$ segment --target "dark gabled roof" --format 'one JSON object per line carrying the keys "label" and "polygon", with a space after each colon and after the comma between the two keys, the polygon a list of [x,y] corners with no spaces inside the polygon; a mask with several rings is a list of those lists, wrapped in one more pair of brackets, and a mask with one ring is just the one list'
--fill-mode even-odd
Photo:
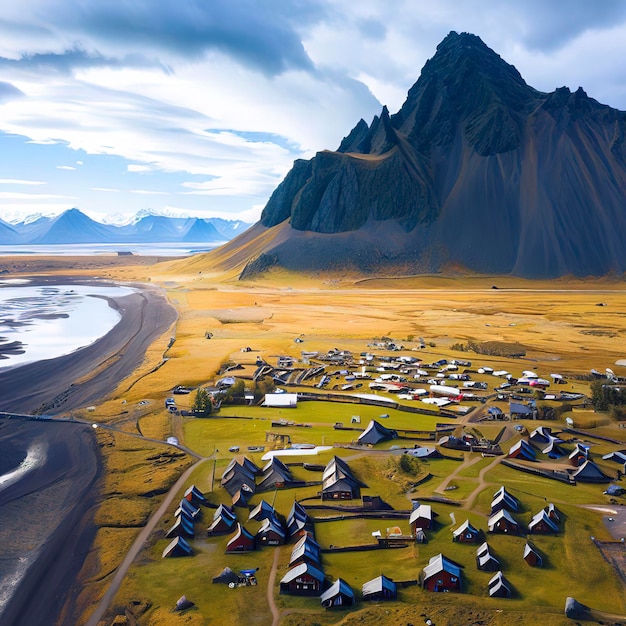
{"label": "dark gabled roof", "polygon": [[261,521],[272,515],[276,514],[275,513],[274,507],[262,499],[256,507],[250,511],[248,520],[254,519],[257,521]]}
{"label": "dark gabled roof", "polygon": [[234,470],[227,474],[225,474],[221,480],[221,484],[232,497],[238,490],[244,490],[252,494],[256,492],[256,486],[254,477],[244,472],[238,472]]}
{"label": "dark gabled roof", "polygon": [[359,443],[374,445],[380,442],[396,438],[398,437],[397,432],[394,430],[388,429],[375,420],[371,420],[366,428],[358,438]]}
{"label": "dark gabled roof", "polygon": [[320,595],[320,600],[322,603],[326,602],[339,595],[343,595],[352,598],[354,601],[354,593],[351,587],[342,579],[338,578],[327,590]]}
{"label": "dark gabled roof", "polygon": [[333,458],[329,461],[324,470],[322,477],[322,482],[329,476],[335,473],[339,470],[344,474],[342,475],[352,476],[356,482],[356,480],[353,476],[350,468],[348,464],[342,458],[337,456],[333,456]]}
{"label": "dark gabled roof", "polygon": [[537,550],[537,549],[532,546],[528,543],[526,543],[524,548],[523,557],[525,560],[528,556],[528,555],[532,553],[532,554],[536,555],[537,559],[541,564],[543,560],[543,559],[541,555]]}
{"label": "dark gabled roof", "polygon": [[295,544],[290,557],[290,564],[295,561],[302,558],[306,558],[307,560],[317,562],[319,565],[321,558],[321,552],[319,544],[308,535],[305,535]]}
{"label": "dark gabled roof", "polygon": [[187,500],[184,497],[180,502],[178,507],[174,514],[177,517],[184,513],[193,519],[199,518],[201,512],[199,508],[197,508]]}
{"label": "dark gabled roof", "polygon": [[281,580],[280,584],[286,584],[303,575],[307,574],[321,583],[324,581],[324,574],[320,569],[309,563],[302,563],[289,570]]}
{"label": "dark gabled roof", "polygon": [[362,592],[363,596],[372,595],[381,593],[385,590],[392,594],[397,594],[397,587],[396,583],[382,574],[381,575],[367,582],[362,585]]}
{"label": "dark gabled roof", "polygon": [[291,473],[287,465],[283,462],[276,456],[272,456],[271,458],[262,469],[261,473],[264,474],[269,471],[273,469],[277,469],[287,474]]}
{"label": "dark gabled roof", "polygon": [[280,465],[273,465],[264,471],[257,488],[260,491],[268,488],[278,483],[289,483],[293,481],[292,475],[289,469],[281,463]]}
{"label": "dark gabled roof", "polygon": [[516,456],[532,461],[536,460],[536,453],[534,448],[524,439],[521,439],[511,447],[508,454],[509,457]]}
{"label": "dark gabled roof", "polygon": [[183,514],[178,517],[174,523],[166,533],[166,537],[171,538],[177,536],[181,534],[188,537],[193,537],[195,533],[194,529],[194,525],[192,519]]}
{"label": "dark gabled roof", "polygon": [[602,472],[602,471],[593,461],[587,460],[572,474],[577,480],[595,482],[609,482],[610,478]]}
{"label": "dark gabled roof", "polygon": [[503,593],[507,596],[511,596],[511,589],[510,585],[507,580],[503,577],[502,571],[498,571],[488,582],[489,596],[497,596]]}
{"label": "dark gabled roof", "polygon": [[217,519],[219,517],[223,517],[228,519],[235,520],[236,516],[232,510],[228,506],[224,504],[220,504],[214,513],[214,519]]}
{"label": "dark gabled roof", "polygon": [[171,556],[186,556],[191,555],[192,551],[191,547],[187,541],[182,537],[178,536],[169,543],[163,551],[162,558],[165,558]]}
{"label": "dark gabled roof", "polygon": [[294,502],[291,509],[287,519],[288,523],[295,517],[303,518],[307,518],[308,515],[305,509],[299,502],[294,500]]}
{"label": "dark gabled roof", "polygon": [[192,502],[207,505],[208,502],[204,495],[198,489],[195,485],[191,485],[184,493],[184,497]]}
{"label": "dark gabled roof", "polygon": [[254,536],[238,522],[237,525],[237,529],[234,535],[229,539],[227,543],[227,547],[234,543],[241,537],[245,538],[252,541],[254,540]]}
{"label": "dark gabled roof", "polygon": [[253,495],[251,492],[243,488],[242,488],[235,492],[232,496],[232,503],[233,507],[248,508],[248,501]]}
{"label": "dark gabled roof", "polygon": [[269,532],[273,532],[285,539],[286,533],[284,528],[280,521],[276,517],[272,516],[263,520],[263,521],[257,532],[257,535],[261,535]]}

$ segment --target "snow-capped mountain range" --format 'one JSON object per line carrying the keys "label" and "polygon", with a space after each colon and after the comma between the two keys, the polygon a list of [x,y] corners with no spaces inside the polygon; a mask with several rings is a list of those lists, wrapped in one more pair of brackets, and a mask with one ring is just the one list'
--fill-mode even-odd
{"label": "snow-capped mountain range", "polygon": [[174,242],[197,243],[217,243],[229,240],[248,228],[250,224],[237,220],[227,220],[219,218],[201,218],[176,215],[157,214],[144,210],[131,217],[125,216],[114,217],[109,223],[103,223],[92,219],[74,207],[56,216],[35,215],[10,222],[0,220],[0,245],[33,244],[136,243],[167,243]]}

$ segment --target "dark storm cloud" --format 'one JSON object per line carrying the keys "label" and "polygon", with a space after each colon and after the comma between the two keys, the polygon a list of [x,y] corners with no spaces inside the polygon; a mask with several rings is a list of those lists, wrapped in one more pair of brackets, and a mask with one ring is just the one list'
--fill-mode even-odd
{"label": "dark storm cloud", "polygon": [[93,0],[72,6],[57,3],[45,8],[45,17],[64,30],[75,35],[136,49],[149,49],[154,53],[159,50],[190,58],[202,58],[207,52],[216,51],[226,54],[268,75],[277,75],[290,68],[311,69],[312,63],[302,44],[298,29],[307,26],[321,18],[323,12],[320,3],[310,0],[162,0],[157,3],[146,0],[107,2]]}
{"label": "dark storm cloud", "polygon": [[19,98],[24,97],[24,93],[19,89],[10,83],[4,81],[0,81],[0,103]]}
{"label": "dark storm cloud", "polygon": [[106,57],[97,51],[89,53],[81,48],[75,48],[59,53],[42,53],[26,54],[17,59],[11,59],[0,56],[0,68],[7,68],[38,72],[42,70],[61,74],[70,73],[76,69],[95,67],[152,67],[157,66],[166,71],[165,67],[157,61],[148,59],[140,54],[132,54],[117,58]]}

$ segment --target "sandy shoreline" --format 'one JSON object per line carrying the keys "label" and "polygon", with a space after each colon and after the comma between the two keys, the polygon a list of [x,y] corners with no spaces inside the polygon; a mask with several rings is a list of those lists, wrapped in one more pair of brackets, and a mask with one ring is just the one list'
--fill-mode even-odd
{"label": "sandy shoreline", "polygon": [[[0,419],[0,451],[28,446],[35,441],[43,443],[49,451],[45,464],[24,476],[20,481],[0,491],[0,533],[5,547],[0,549],[0,559],[18,559],[21,549],[24,557],[37,553],[2,611],[2,622],[14,625],[45,626],[55,623],[73,623],[71,598],[77,596],[75,581],[95,536],[93,513],[99,497],[97,486],[100,473],[100,460],[92,428],[78,424]],[[24,414],[45,410],[46,414],[58,414],[94,403],[113,391],[119,382],[129,375],[142,363],[146,350],[154,340],[167,331],[176,319],[176,313],[160,290],[152,285],[131,284],[137,290],[133,294],[109,299],[109,304],[121,312],[121,320],[109,333],[92,344],[71,354],[10,369],[0,374],[0,411]],[[62,276],[33,277],[30,285],[73,284],[102,284],[102,281]],[[98,368],[93,378],[85,375]]]}

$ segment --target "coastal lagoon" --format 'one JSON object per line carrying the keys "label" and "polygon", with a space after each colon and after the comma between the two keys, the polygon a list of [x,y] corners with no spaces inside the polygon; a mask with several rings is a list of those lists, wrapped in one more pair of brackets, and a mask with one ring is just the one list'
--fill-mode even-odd
{"label": "coastal lagoon", "polygon": [[226,242],[224,241],[216,242],[201,242],[197,243],[189,242],[139,243],[107,243],[63,244],[29,245],[25,244],[15,245],[0,245],[0,256],[113,256],[121,254],[126,255],[168,257],[182,257],[209,251]]}
{"label": "coastal lagoon", "polygon": [[121,313],[110,306],[108,298],[129,295],[135,291],[131,288],[118,286],[64,285],[32,285],[27,281],[7,281],[0,281],[0,371],[38,361],[66,355],[91,344],[109,332],[121,320]]}

